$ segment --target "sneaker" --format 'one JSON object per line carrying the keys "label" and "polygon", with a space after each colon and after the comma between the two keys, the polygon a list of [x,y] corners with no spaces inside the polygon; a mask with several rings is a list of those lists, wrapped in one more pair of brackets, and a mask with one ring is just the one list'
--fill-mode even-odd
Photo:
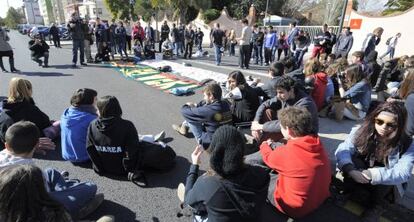
{"label": "sneaker", "polygon": [[184,136],[186,136],[188,132],[188,126],[182,125],[184,124],[178,125],[174,124],[173,123],[172,128],[180,134]]}
{"label": "sneaker", "polygon": [[362,213],[361,217],[361,221],[366,222],[380,222],[380,218],[382,214],[383,214],[385,210],[383,207],[377,206],[376,207],[367,209]]}
{"label": "sneaker", "polygon": [[107,215],[103,216],[96,221],[97,222],[113,222],[115,221],[115,217],[112,215]]}
{"label": "sneaker", "polygon": [[98,194],[96,194],[94,198],[90,201],[84,207],[79,210],[78,217],[79,219],[83,219],[84,218],[93,212],[100,206],[104,199],[104,194],[100,193]]}
{"label": "sneaker", "polygon": [[69,172],[67,171],[64,171],[60,172],[60,173],[65,180],[68,180],[69,178]]}
{"label": "sneaker", "polygon": [[154,141],[162,141],[165,137],[165,131],[161,131],[160,133],[155,135],[154,137]]}
{"label": "sneaker", "polygon": [[5,69],[2,69],[3,74],[4,73],[8,73],[9,72]]}
{"label": "sneaker", "polygon": [[72,67],[72,68],[76,68],[77,67],[75,62],[74,64],[73,62]]}
{"label": "sneaker", "polygon": [[82,62],[81,65],[83,66],[87,66],[87,63]]}
{"label": "sneaker", "polygon": [[49,65],[46,64],[41,67],[45,68],[49,68]]}
{"label": "sneaker", "polygon": [[185,195],[185,185],[182,183],[180,183],[177,189],[177,195],[181,203],[185,202],[184,201]]}

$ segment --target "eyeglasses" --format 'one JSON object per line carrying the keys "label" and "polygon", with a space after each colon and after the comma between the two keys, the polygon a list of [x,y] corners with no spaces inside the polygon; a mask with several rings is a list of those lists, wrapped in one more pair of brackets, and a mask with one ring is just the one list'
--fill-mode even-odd
{"label": "eyeglasses", "polygon": [[381,126],[385,124],[386,124],[386,127],[392,129],[396,129],[398,125],[395,123],[391,122],[387,122],[381,119],[377,118],[375,120],[375,124],[376,124],[380,126]]}

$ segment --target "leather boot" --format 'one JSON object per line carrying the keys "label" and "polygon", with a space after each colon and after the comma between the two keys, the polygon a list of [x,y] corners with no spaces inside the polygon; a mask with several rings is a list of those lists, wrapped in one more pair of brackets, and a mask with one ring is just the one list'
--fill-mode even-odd
{"label": "leather boot", "polygon": [[8,72],[4,67],[3,62],[1,57],[0,59],[0,67],[3,73],[4,72]]}
{"label": "leather boot", "polygon": [[16,69],[14,65],[14,59],[15,58],[11,57],[9,59],[10,68],[11,72],[18,72],[21,70]]}

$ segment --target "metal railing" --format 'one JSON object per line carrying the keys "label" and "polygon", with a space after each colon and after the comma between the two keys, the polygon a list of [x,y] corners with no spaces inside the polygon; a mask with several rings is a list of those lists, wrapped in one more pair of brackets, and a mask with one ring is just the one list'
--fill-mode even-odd
{"label": "metal railing", "polygon": [[[322,26],[297,26],[300,30],[304,30],[305,32],[309,32],[311,40],[317,34],[322,31]],[[289,26],[273,26],[273,29],[278,31],[276,32],[279,34],[283,31],[286,35],[288,34],[290,29]],[[339,26],[330,26],[328,27],[333,28],[333,32],[336,34],[338,34],[340,33]]]}

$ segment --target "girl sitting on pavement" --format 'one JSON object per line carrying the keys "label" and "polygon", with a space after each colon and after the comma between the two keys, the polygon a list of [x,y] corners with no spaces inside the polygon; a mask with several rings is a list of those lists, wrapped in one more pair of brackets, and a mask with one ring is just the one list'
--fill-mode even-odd
{"label": "girl sitting on pavement", "polygon": [[343,143],[341,143],[335,153],[338,168],[343,172],[344,176],[345,193],[350,193],[363,190],[369,194],[368,204],[369,208],[362,214],[364,221],[379,221],[380,216],[388,205],[397,201],[403,194],[406,187],[404,185],[409,179],[412,174],[414,159],[414,145],[411,138],[406,135],[404,127],[407,119],[407,112],[401,103],[397,102],[387,102],[378,106],[364,121],[360,127],[353,128],[348,137]]}
{"label": "girl sitting on pavement", "polygon": [[204,149],[200,146],[196,147],[191,156],[192,162],[186,181],[186,185],[180,184],[177,191],[180,200],[193,209],[194,215],[194,221],[235,221],[242,222],[259,221],[259,217],[261,208],[265,203],[269,182],[269,176],[266,170],[257,166],[244,165],[243,161],[244,149],[245,149],[244,136],[234,127],[226,125],[219,127],[213,136],[212,141],[208,150],[210,169],[203,175],[198,177],[201,153],[202,155]]}

